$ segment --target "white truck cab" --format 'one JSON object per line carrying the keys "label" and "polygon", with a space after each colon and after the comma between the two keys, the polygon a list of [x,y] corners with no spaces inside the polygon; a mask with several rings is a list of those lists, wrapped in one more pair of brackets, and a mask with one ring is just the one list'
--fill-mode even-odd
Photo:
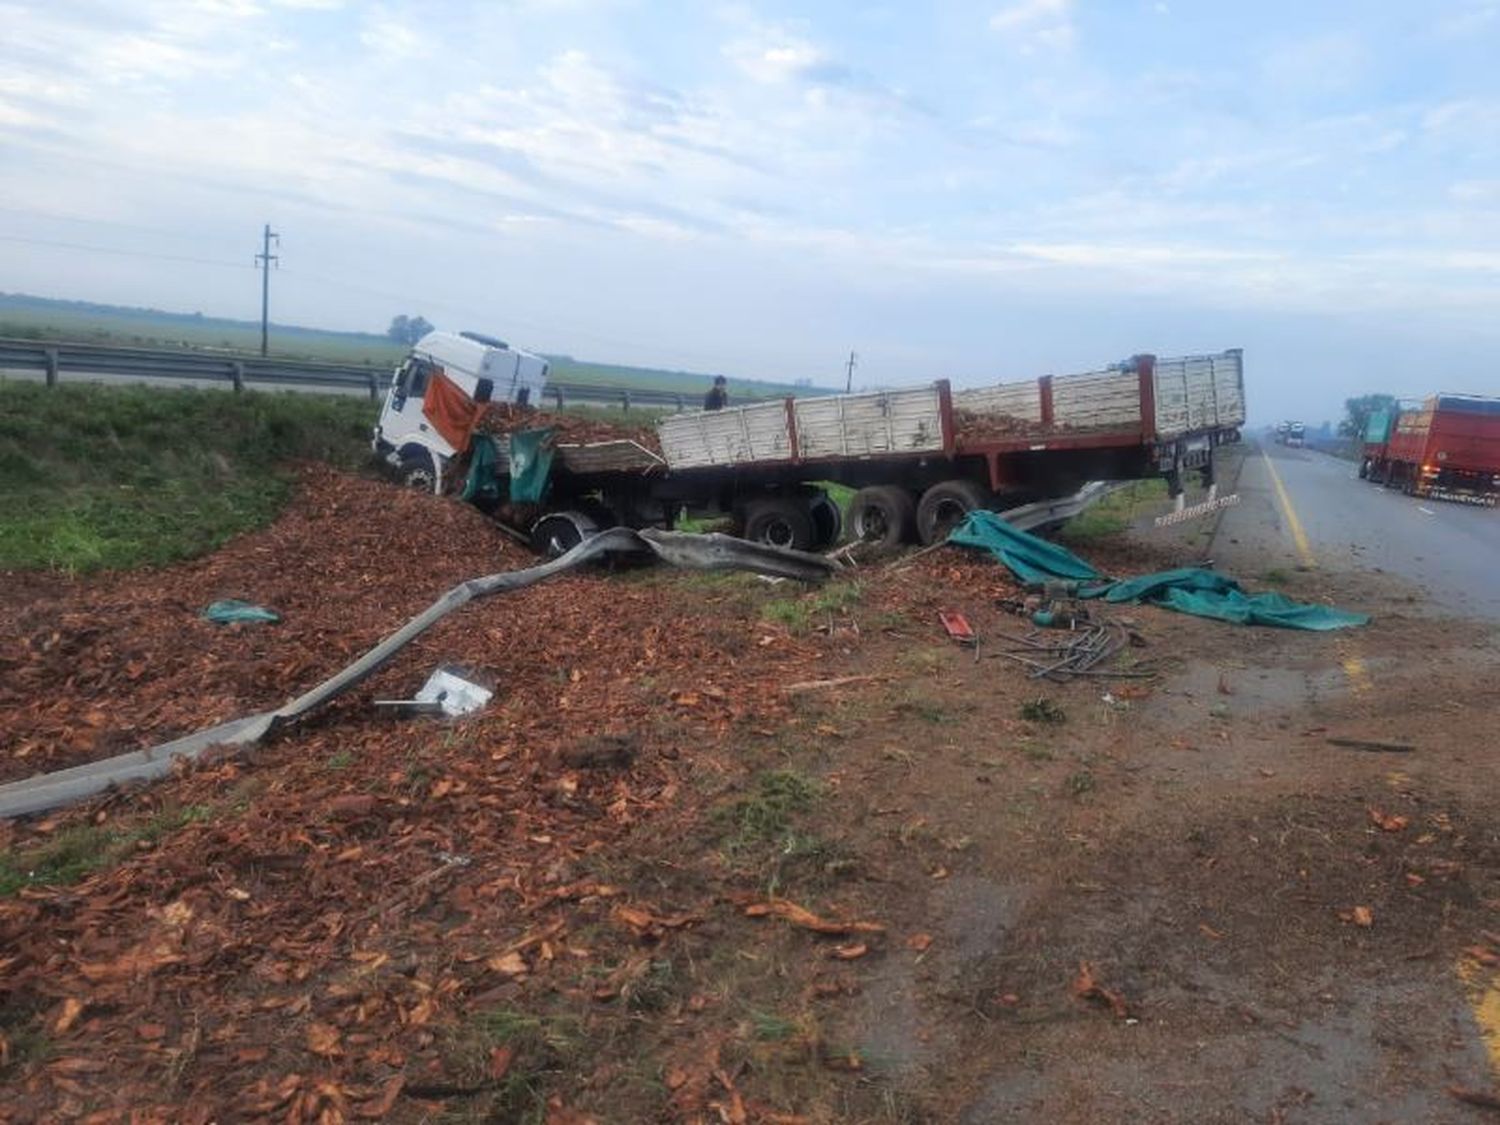
{"label": "white truck cab", "polygon": [[503,341],[479,333],[434,331],[421,338],[395,371],[373,433],[372,449],[393,465],[406,483],[439,491],[447,464],[462,450],[453,442],[458,436],[449,429],[445,436],[441,412],[428,408],[435,380],[441,375],[472,403],[504,402],[540,406],[550,366],[542,357],[510,347]]}

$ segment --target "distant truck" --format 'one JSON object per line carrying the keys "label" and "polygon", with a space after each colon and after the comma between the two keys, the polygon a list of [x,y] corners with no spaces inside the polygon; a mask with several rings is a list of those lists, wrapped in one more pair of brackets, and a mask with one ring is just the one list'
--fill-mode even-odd
{"label": "distant truck", "polygon": [[1276,443],[1292,447],[1302,447],[1305,442],[1305,424],[1298,421],[1283,421],[1276,426]]}
{"label": "distant truck", "polygon": [[538,551],[556,555],[606,525],[670,527],[680,516],[728,516],[744,538],[797,549],[823,549],[839,541],[844,515],[819,484],[833,481],[856,489],[847,514],[855,537],[887,546],[912,541],[934,543],[974,508],[1001,510],[1040,499],[1068,496],[1090,481],[1163,476],[1176,497],[1189,470],[1212,482],[1215,449],[1237,439],[1246,414],[1241,351],[1171,359],[1142,355],[1098,371],[954,391],[946,379],[912,389],[779,399],[709,412],[678,413],[660,420],[650,442],[627,440],[553,444],[545,483],[535,487],[536,448],[521,423],[496,439],[495,457],[470,456],[477,422],[490,402],[538,402],[547,364],[475,334],[459,334],[465,344],[424,338],[395,374],[375,430],[375,444],[406,483],[442,491],[475,463],[491,465],[493,477],[476,491],[493,497],[496,517],[528,533]]}
{"label": "distant truck", "polygon": [[1366,425],[1359,476],[1391,488],[1397,488],[1409,495],[1494,506],[1500,498],[1500,398],[1472,395],[1438,394],[1392,412],[1382,411],[1372,414]]}

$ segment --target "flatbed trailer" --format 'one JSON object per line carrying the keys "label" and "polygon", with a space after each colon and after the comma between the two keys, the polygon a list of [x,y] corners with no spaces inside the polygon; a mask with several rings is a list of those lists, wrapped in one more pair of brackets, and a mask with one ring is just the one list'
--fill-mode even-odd
{"label": "flatbed trailer", "polygon": [[1500,499],[1500,398],[1439,393],[1394,414],[1383,437],[1377,429],[1367,429],[1360,472],[1362,477],[1413,496],[1492,506]]}
{"label": "flatbed trailer", "polygon": [[[660,454],[632,440],[558,446],[544,501],[508,516],[529,531],[536,547],[555,554],[603,525],[670,526],[683,514],[730,516],[739,535],[776,545],[812,550],[833,544],[842,530],[842,514],[819,486],[831,481],[857,489],[848,511],[854,536],[883,545],[938,541],[973,508],[1003,509],[1076,492],[1086,481],[1165,477],[1173,495],[1181,495],[1185,473],[1197,471],[1211,484],[1217,447],[1238,440],[1244,417],[1242,352],[1159,360],[1147,354],[1099,371],[954,391],[947,379],[910,389],[796,398],[666,417],[656,426]],[[497,464],[503,477],[509,453],[502,439]]]}

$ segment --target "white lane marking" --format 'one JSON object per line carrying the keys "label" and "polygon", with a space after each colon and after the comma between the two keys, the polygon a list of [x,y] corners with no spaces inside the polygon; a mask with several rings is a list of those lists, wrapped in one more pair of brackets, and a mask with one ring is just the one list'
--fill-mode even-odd
{"label": "white lane marking", "polygon": [[1418,506],[1418,511],[1428,516],[1436,516],[1434,511],[1422,506]]}

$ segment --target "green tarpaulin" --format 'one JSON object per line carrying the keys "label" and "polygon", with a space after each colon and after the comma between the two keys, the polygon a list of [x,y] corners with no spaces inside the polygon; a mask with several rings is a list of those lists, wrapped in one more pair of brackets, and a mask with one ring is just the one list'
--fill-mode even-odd
{"label": "green tarpaulin", "polygon": [[554,431],[551,427],[511,433],[509,440],[510,500],[519,503],[539,503],[545,494],[555,453],[550,441]]}
{"label": "green tarpaulin", "polygon": [[1026,584],[1061,580],[1079,583],[1081,597],[1101,597],[1112,603],[1147,603],[1195,615],[1241,624],[1254,624],[1322,631],[1367,624],[1368,616],[1314,604],[1298,603],[1276,592],[1246,594],[1233,578],[1203,568],[1182,568],[1111,582],[1082,559],[1062,547],[1012,527],[993,512],[975,510],[949,538],[950,543],[989,551]]}
{"label": "green tarpaulin", "polygon": [[499,453],[494,441],[488,434],[474,434],[471,444],[469,470],[461,496],[465,502],[484,501],[498,501],[501,496],[500,484],[495,471]]}
{"label": "green tarpaulin", "polygon": [[[555,453],[550,441],[554,431],[551,427],[512,433],[508,438],[509,454],[508,466],[509,500],[518,503],[539,503],[545,496]],[[467,501],[482,500],[499,501],[502,494],[501,482],[497,472],[499,457],[497,445],[490,436],[481,434],[474,437],[471,448],[469,468],[461,498]]]}

